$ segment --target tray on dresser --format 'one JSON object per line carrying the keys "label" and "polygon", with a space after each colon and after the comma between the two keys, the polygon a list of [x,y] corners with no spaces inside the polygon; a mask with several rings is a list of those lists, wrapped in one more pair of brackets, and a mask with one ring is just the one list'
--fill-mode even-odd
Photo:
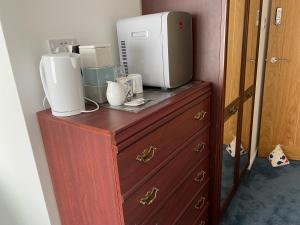
{"label": "tray on dresser", "polygon": [[171,89],[164,89],[158,88],[146,87],[144,88],[144,92],[139,94],[135,94],[135,96],[130,100],[133,100],[141,98],[145,99],[145,104],[138,106],[128,106],[124,105],[118,106],[112,106],[107,103],[100,105],[106,108],[114,109],[124,111],[137,113],[161,102],[177,94],[194,86],[194,82],[190,82],[190,83],[184,85],[180,87]]}

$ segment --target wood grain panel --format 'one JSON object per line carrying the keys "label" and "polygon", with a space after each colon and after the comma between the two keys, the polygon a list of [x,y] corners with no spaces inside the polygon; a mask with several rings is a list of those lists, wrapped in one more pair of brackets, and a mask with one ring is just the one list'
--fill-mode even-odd
{"label": "wood grain panel", "polygon": [[227,106],[224,110],[224,123],[233,115],[235,111],[239,109],[240,105],[240,98],[236,99]]}
{"label": "wood grain panel", "polygon": [[[281,144],[287,156],[291,159],[295,159],[300,160],[300,105],[298,100],[300,99],[300,76],[298,76],[300,69],[300,25],[298,17],[300,13],[300,1],[296,0],[274,0],[272,3],[270,28],[269,35],[269,43],[267,56],[268,60],[266,68],[261,127],[259,156],[264,157],[269,154],[276,144]],[[277,7],[283,7],[282,23],[278,26],[274,25],[275,12]],[[274,56],[283,59],[288,59],[288,61],[280,61],[274,64],[270,63],[270,58]]]}
{"label": "wood grain panel", "polygon": [[114,225],[119,225],[123,224],[119,204],[121,196],[117,194],[115,171],[115,164],[114,159],[116,154],[111,147],[111,140],[109,136],[101,136],[96,132],[82,128],[82,129],[72,125],[62,123],[51,118],[47,118],[39,117],[40,126],[46,151],[47,158],[62,225],[93,225],[97,224]]}
{"label": "wood grain panel", "polygon": [[224,131],[223,140],[223,144],[228,144],[233,140],[234,136],[237,136],[237,126],[238,112],[237,112],[228,119],[224,124]]}
{"label": "wood grain panel", "polygon": [[251,132],[251,128],[252,122],[251,124],[252,117],[253,99],[254,98],[249,98],[245,103],[244,101],[243,110],[243,114],[242,127],[241,142],[244,148],[247,152],[250,150],[250,144]]}
{"label": "wood grain panel", "polygon": [[246,90],[251,86],[254,84],[256,73],[255,68],[256,70],[256,60],[258,40],[257,38],[259,31],[259,25],[258,18],[259,20],[258,10],[260,10],[260,1],[262,0],[252,0],[250,1],[249,14],[248,34],[247,43],[247,59],[245,77],[245,81],[244,90]]}
{"label": "wood grain panel", "polygon": [[242,49],[243,39],[244,23],[245,1],[235,0],[231,0],[230,3],[229,16],[228,33],[227,56],[227,63],[226,80],[225,103],[225,108],[236,99],[239,97],[239,89],[240,85]]}

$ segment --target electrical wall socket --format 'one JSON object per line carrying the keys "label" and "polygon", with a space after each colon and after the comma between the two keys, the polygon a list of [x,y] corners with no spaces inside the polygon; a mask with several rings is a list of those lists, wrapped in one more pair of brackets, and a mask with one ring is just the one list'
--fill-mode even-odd
{"label": "electrical wall socket", "polygon": [[67,38],[63,39],[52,39],[48,40],[49,51],[52,53],[66,52],[67,50],[67,46],[70,45],[77,45],[77,40],[74,38]]}

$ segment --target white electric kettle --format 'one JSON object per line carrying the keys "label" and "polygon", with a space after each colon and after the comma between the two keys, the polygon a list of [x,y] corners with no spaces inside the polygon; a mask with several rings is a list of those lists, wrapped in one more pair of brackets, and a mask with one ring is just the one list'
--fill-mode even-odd
{"label": "white electric kettle", "polygon": [[40,72],[42,84],[47,98],[52,110],[52,114],[59,117],[64,116],[70,116],[74,115],[79,114],[85,110],[82,77],[80,71],[80,58],[79,54],[69,53],[60,53],[54,54],[43,55],[40,62]]}

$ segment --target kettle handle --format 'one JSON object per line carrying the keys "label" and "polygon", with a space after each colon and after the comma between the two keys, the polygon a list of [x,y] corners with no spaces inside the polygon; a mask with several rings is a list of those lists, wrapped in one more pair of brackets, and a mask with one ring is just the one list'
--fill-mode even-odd
{"label": "kettle handle", "polygon": [[51,107],[51,105],[50,98],[47,85],[46,82],[46,80],[44,71],[43,60],[43,56],[40,61],[39,68],[41,80],[44,91],[47,99]]}

